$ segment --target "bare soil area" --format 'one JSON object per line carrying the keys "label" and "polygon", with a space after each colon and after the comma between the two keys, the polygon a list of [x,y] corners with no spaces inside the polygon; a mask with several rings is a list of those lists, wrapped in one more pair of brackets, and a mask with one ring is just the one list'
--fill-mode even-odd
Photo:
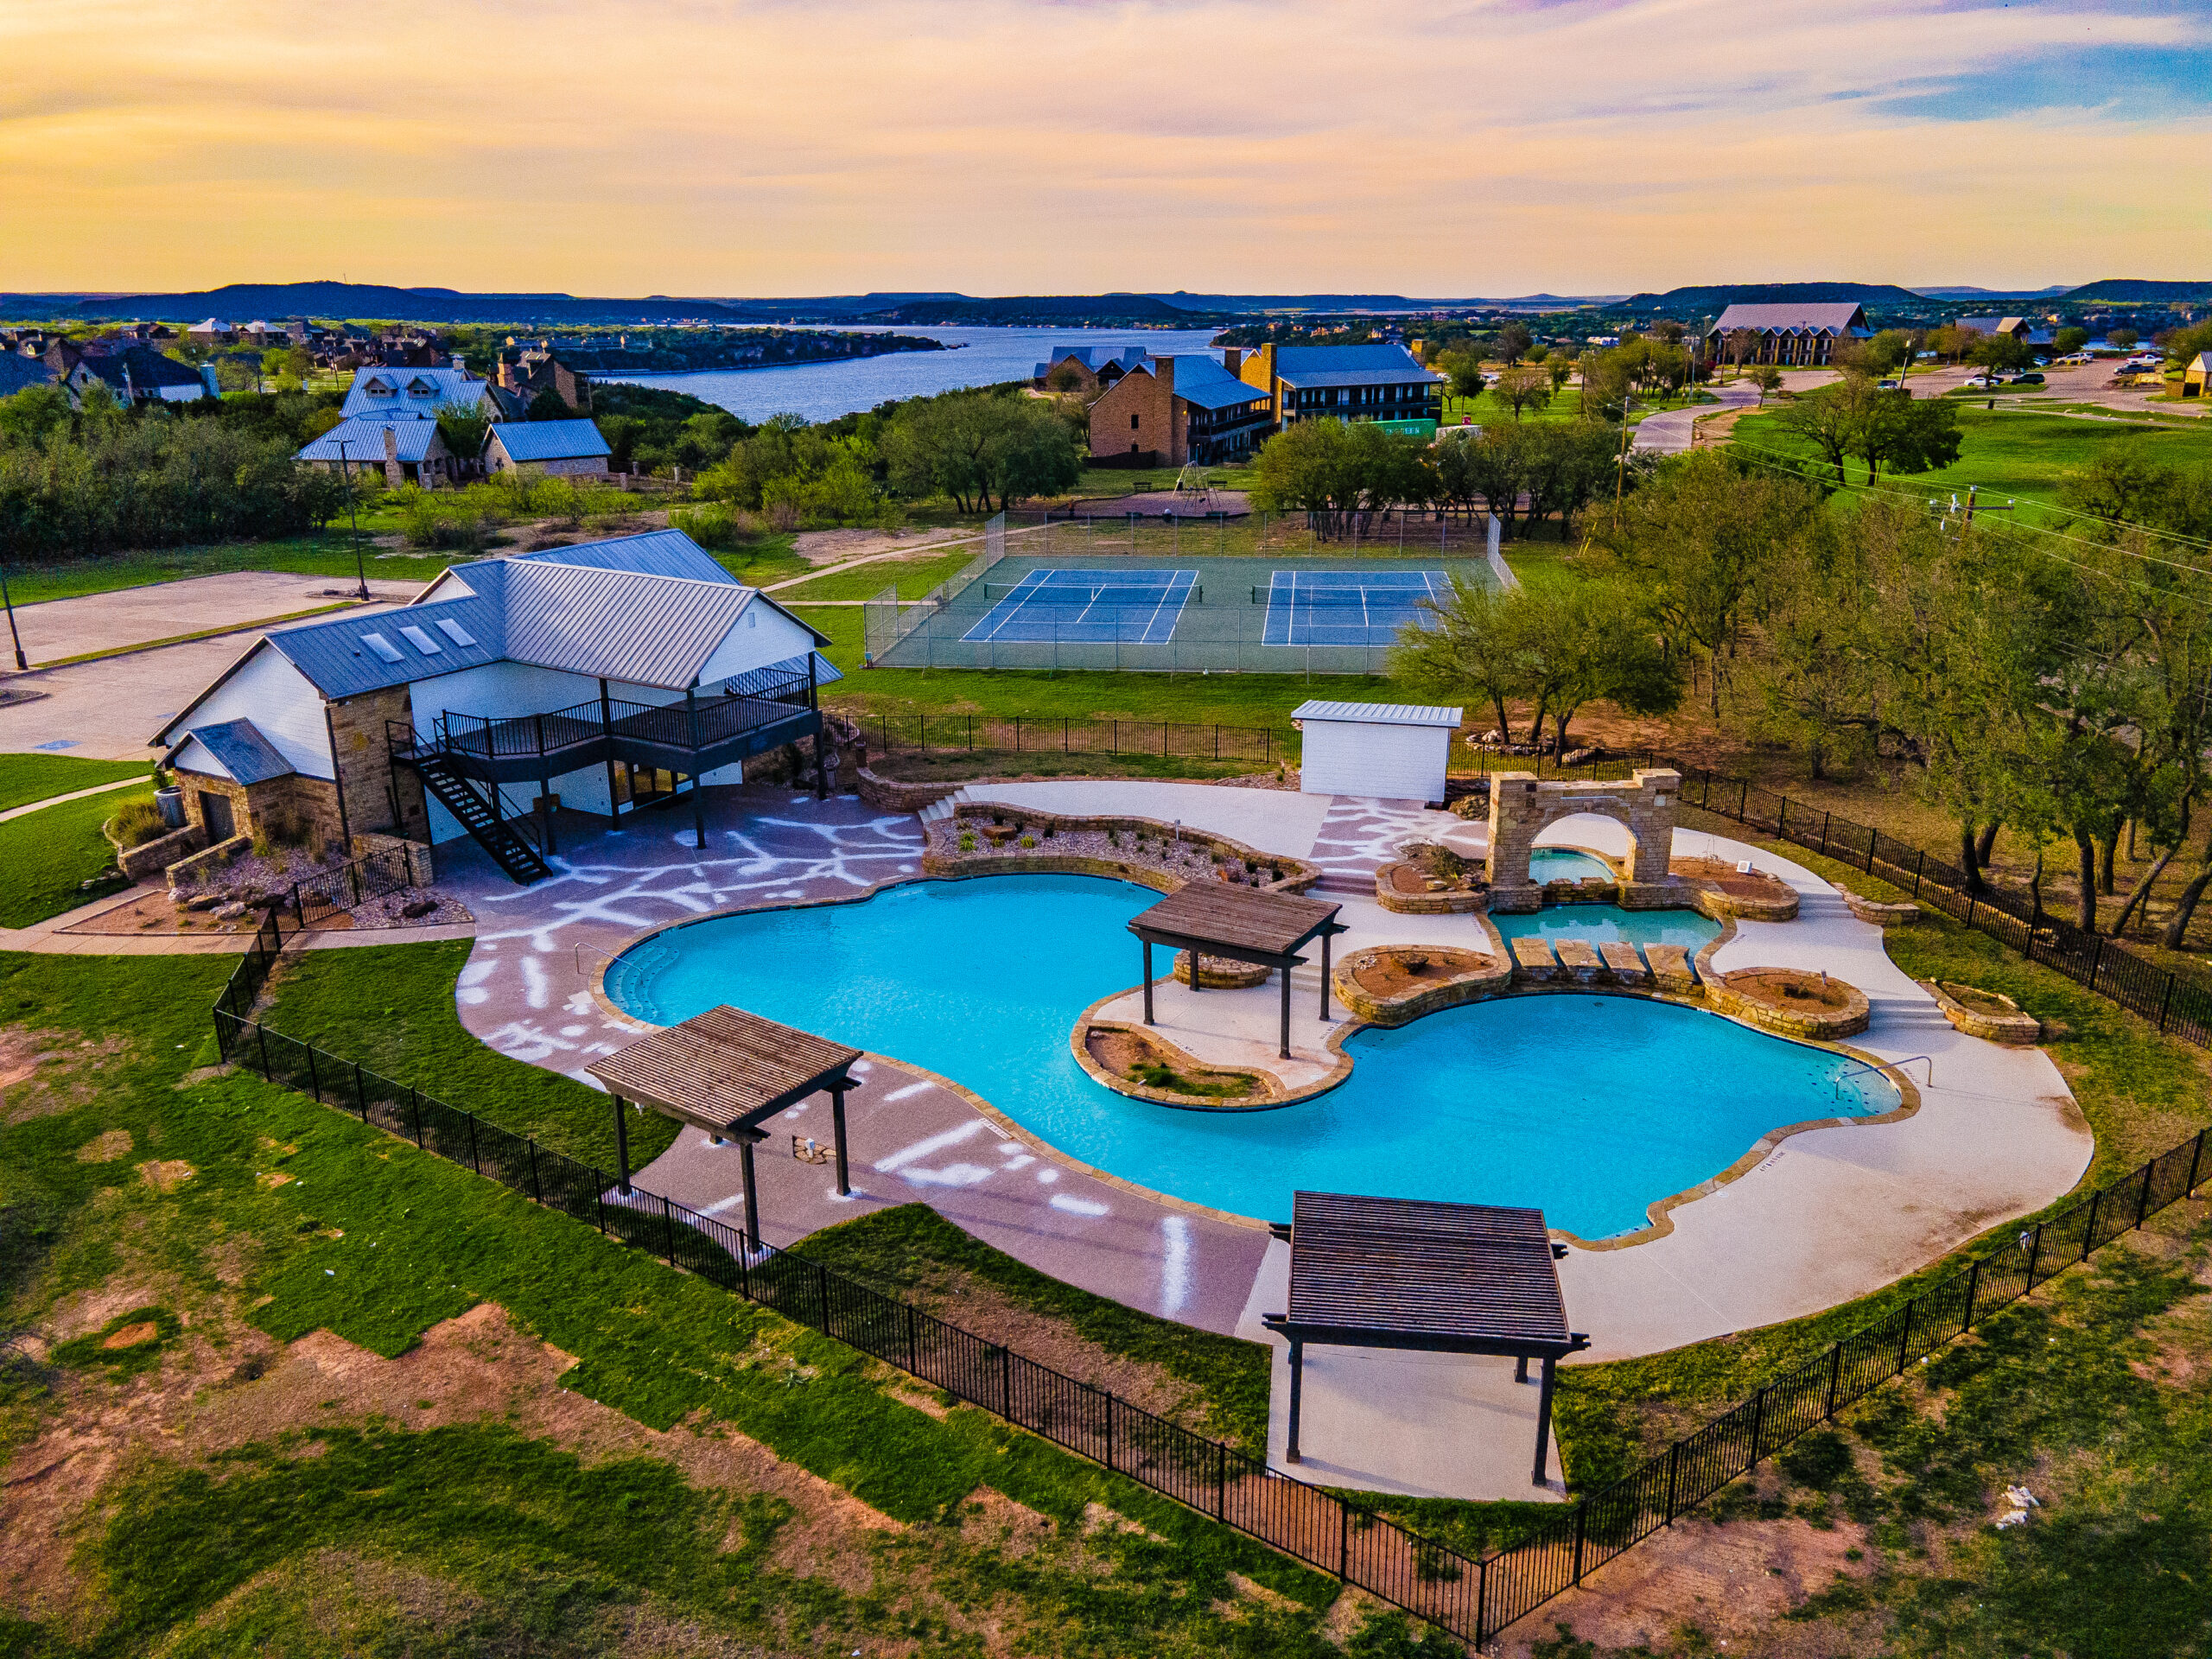
{"label": "bare soil area", "polygon": [[1440,947],[1427,951],[1382,954],[1362,963],[1351,973],[1355,982],[1371,995],[1382,999],[1394,999],[1446,983],[1465,974],[1485,971],[1497,966],[1492,958],[1485,954]]}
{"label": "bare soil area", "polygon": [[1850,1006],[1853,989],[1840,980],[1808,970],[1770,967],[1739,969],[1722,976],[1728,989],[1777,1008],[1786,1010],[1821,1009],[1839,1010]]}
{"label": "bare soil area", "polygon": [[1267,1093],[1268,1084],[1254,1073],[1198,1067],[1185,1058],[1136,1033],[1121,1028],[1095,1027],[1085,1033],[1085,1049],[1094,1061],[1114,1076],[1165,1092],[1187,1094],[1195,1100],[1233,1098]]}
{"label": "bare soil area", "polygon": [[1783,903],[1794,897],[1794,889],[1777,877],[1761,871],[1739,872],[1732,862],[1710,857],[1673,858],[1669,867],[1671,874],[1710,887],[1722,895],[1740,899]]}

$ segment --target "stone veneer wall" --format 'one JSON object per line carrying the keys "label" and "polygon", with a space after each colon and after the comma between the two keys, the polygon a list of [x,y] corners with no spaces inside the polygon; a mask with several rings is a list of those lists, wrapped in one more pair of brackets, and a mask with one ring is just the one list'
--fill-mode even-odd
{"label": "stone veneer wall", "polygon": [[1491,773],[1488,870],[1492,910],[1510,912],[1537,909],[1543,892],[1529,880],[1529,857],[1539,833],[1554,821],[1580,813],[1595,813],[1622,823],[1631,837],[1631,864],[1618,899],[1624,908],[1646,908],[1682,901],[1669,874],[1681,774],[1671,769],[1638,769],[1627,782],[1558,782],[1540,780],[1530,772]]}
{"label": "stone veneer wall", "polygon": [[200,850],[205,844],[205,831],[198,824],[188,823],[186,826],[132,849],[118,849],[117,867],[133,882],[147,880],[166,870],[172,862]]}
{"label": "stone veneer wall", "polygon": [[[425,844],[430,838],[426,798],[420,780],[410,770],[392,767],[387,740],[387,722],[408,723],[412,720],[409,688],[402,685],[337,701],[330,705],[330,724],[336,747],[336,769],[344,793],[346,823],[354,836],[386,830]],[[334,793],[330,801],[332,836],[336,835]],[[398,798],[399,817],[393,820],[394,789]]]}

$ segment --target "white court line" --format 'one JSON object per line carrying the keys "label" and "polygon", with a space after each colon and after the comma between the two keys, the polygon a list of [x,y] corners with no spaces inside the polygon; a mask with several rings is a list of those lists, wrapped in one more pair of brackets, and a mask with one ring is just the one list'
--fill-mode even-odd
{"label": "white court line", "polygon": [[1030,588],[1032,594],[1042,588],[1052,573],[1039,570],[1033,570],[1017,584],[1016,591],[998,602],[1002,606],[1011,602],[1013,607],[987,632],[980,633],[974,628],[963,637],[964,641],[995,639],[1004,627],[1016,618],[1029,601],[1030,595],[1020,593],[1022,588]]}

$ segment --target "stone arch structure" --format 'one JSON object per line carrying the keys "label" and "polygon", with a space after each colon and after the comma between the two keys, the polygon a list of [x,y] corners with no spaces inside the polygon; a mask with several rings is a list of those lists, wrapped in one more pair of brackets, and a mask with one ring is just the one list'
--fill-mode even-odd
{"label": "stone arch structure", "polygon": [[1543,889],[1530,878],[1530,855],[1539,833],[1550,823],[1577,814],[1596,814],[1622,823],[1630,838],[1629,868],[1620,887],[1620,903],[1626,908],[1662,908],[1682,902],[1669,871],[1681,774],[1670,769],[1637,769],[1627,781],[1541,782],[1530,772],[1491,774],[1488,870],[1491,909],[1504,912],[1531,911],[1541,906]]}

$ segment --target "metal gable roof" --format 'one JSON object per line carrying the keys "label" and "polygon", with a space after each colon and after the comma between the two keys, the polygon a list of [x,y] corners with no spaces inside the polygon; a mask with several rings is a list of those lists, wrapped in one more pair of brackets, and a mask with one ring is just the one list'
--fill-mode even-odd
{"label": "metal gable roof", "polygon": [[1460,722],[1465,710],[1455,707],[1372,704],[1337,701],[1308,700],[1293,711],[1292,720],[1456,728]]}
{"label": "metal gable roof", "polygon": [[1360,371],[1304,371],[1294,374],[1286,373],[1280,375],[1285,385],[1299,390],[1415,383],[1439,384],[1444,377],[1416,367],[1403,371],[1382,372]]}
{"label": "metal gable roof", "polygon": [[1285,346],[1276,350],[1274,371],[1279,377],[1303,384],[1319,384],[1301,377],[1337,372],[1370,378],[1435,379],[1403,346],[1385,344],[1337,346]]}
{"label": "metal gable roof", "polygon": [[417,418],[433,419],[441,407],[474,408],[481,397],[486,382],[454,369],[366,366],[358,368],[340,412],[346,416],[404,411]]}
{"label": "metal gable roof", "polygon": [[295,769],[249,719],[242,718],[191,729],[187,734],[188,744],[195,740],[235,782],[246,786],[292,773]]}
{"label": "metal gable roof", "polygon": [[[474,595],[429,601],[397,609],[359,613],[270,631],[264,638],[328,699],[344,698],[505,660],[503,609],[496,596]],[[453,620],[475,643],[465,645],[437,626],[441,620]],[[426,650],[400,632],[402,626],[421,629],[435,650]],[[374,633],[397,658],[395,662],[366,637]]]}
{"label": "metal gable roof", "polygon": [[[730,585],[741,585],[708,553],[682,530],[663,529],[512,556],[506,563],[538,563],[596,569],[616,569]],[[474,570],[477,565],[453,567],[458,570]]]}
{"label": "metal gable roof", "polygon": [[599,677],[677,690],[688,688],[755,593],[748,588],[621,571],[533,563],[513,563],[507,573],[506,653],[512,660]]}
{"label": "metal gable roof", "polygon": [[1174,395],[1201,408],[1217,410],[1267,400],[1268,392],[1228,374],[1218,361],[1206,355],[1173,357]]}
{"label": "metal gable roof", "polygon": [[[386,458],[385,434],[389,429],[395,436],[398,461],[418,464],[425,459],[438,432],[435,421],[403,418],[388,413],[382,418],[369,416],[344,420],[328,431],[302,447],[294,458],[299,461],[381,464]],[[346,445],[342,457],[338,445]]]}
{"label": "metal gable roof", "polygon": [[493,426],[490,435],[513,461],[523,462],[609,455],[612,450],[593,421],[587,419],[559,421],[505,422]]}
{"label": "metal gable roof", "polygon": [[1866,329],[1862,307],[1847,302],[1793,304],[1730,304],[1707,333],[1725,334],[1739,327],[1761,332],[1844,334]]}

